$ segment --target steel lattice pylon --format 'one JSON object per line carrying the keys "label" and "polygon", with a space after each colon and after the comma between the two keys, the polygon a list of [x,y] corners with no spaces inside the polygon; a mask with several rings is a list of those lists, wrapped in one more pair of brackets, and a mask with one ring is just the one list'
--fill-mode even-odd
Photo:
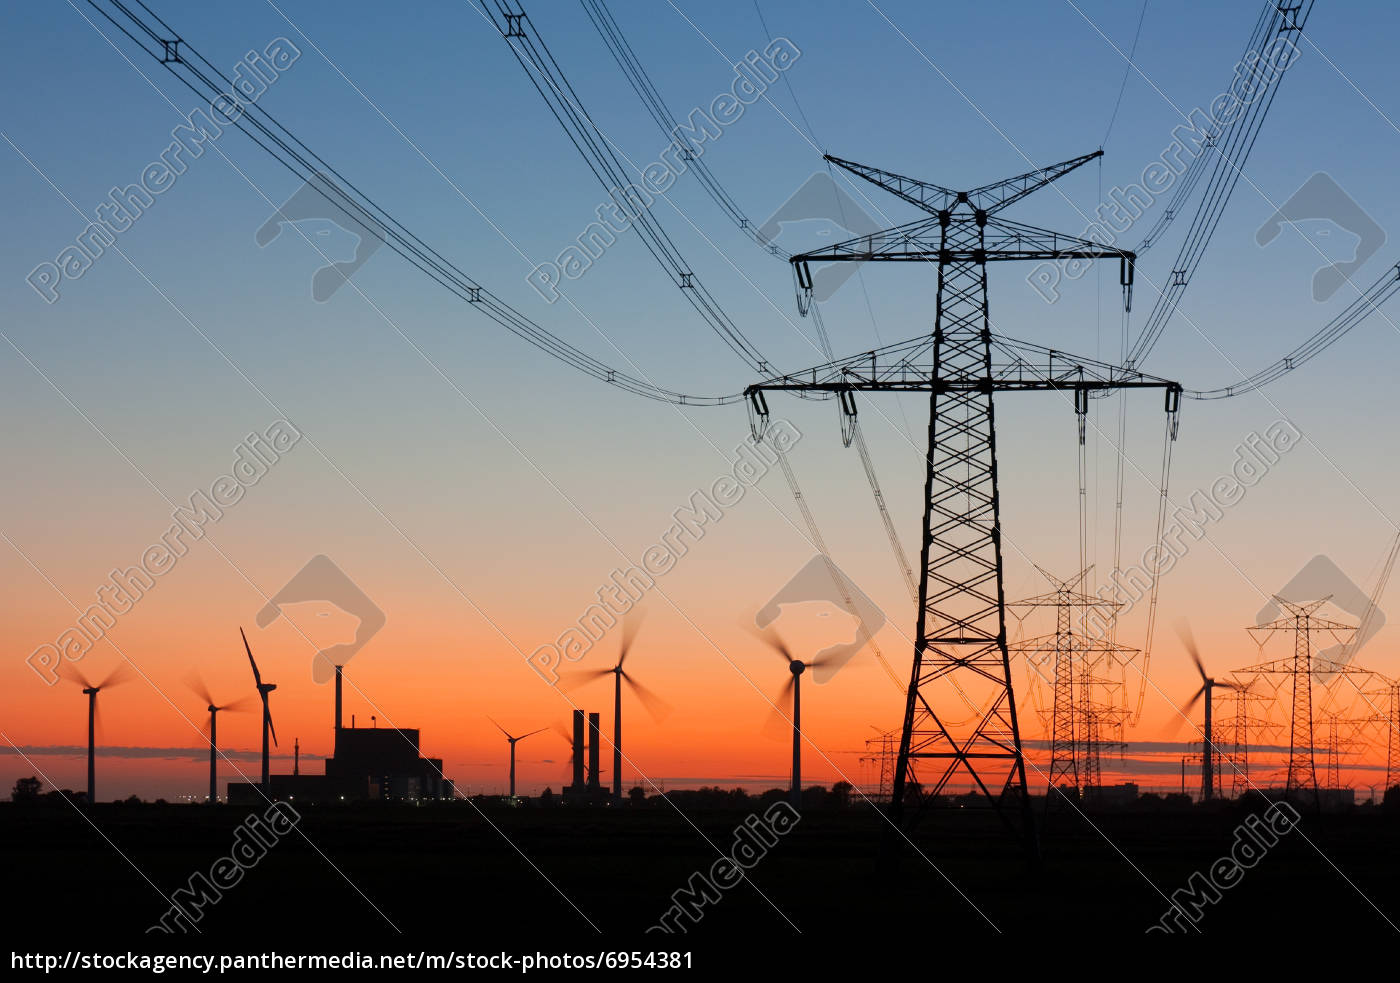
{"label": "steel lattice pylon", "polygon": [[1389,702],[1388,707],[1387,733],[1388,737],[1387,744],[1386,790],[1400,785],[1400,682],[1391,682],[1388,687]]}
{"label": "steel lattice pylon", "polygon": [[1287,616],[1247,629],[1258,641],[1261,634],[1287,630],[1294,634],[1294,652],[1292,658],[1247,668],[1238,672],[1249,674],[1281,674],[1290,678],[1292,688],[1289,739],[1290,748],[1285,785],[1286,795],[1298,795],[1314,805],[1318,802],[1315,757],[1312,687],[1315,673],[1370,674],[1365,670],[1338,665],[1313,656],[1311,635],[1316,631],[1353,632],[1356,627],[1316,616],[1316,611],[1330,600],[1330,596],[1303,604],[1288,602],[1277,596],[1272,599],[1287,612]]}
{"label": "steel lattice pylon", "polygon": [[[930,393],[916,636],[890,807],[898,822],[909,797],[925,802],[961,783],[1021,813],[1028,844],[1036,850],[1008,653],[993,393],[1000,391],[1074,390],[1076,411],[1085,413],[1090,392],[1139,387],[1165,388],[1173,421],[1179,406],[1180,385],[1126,369],[1004,339],[990,331],[987,297],[987,263],[996,261],[1117,258],[1126,298],[1131,292],[1133,253],[995,217],[1000,210],[1098,156],[1097,152],[964,192],[831,157],[827,160],[899,196],[932,217],[792,257],[803,313],[811,302],[811,262],[924,262],[938,270],[933,336],[757,383],[746,391],[758,422],[767,419],[765,392],[785,390],[839,395],[844,412],[854,414],[854,391],[918,391]],[[943,685],[976,692],[980,709],[969,725],[955,726],[936,706]],[[1044,368],[1025,357],[1031,350],[1047,358]]]}
{"label": "steel lattice pylon", "polygon": [[1008,607],[1032,609],[1050,607],[1056,611],[1056,629],[1053,634],[1025,639],[1009,645],[1010,650],[1021,655],[1036,672],[1034,655],[1046,655],[1052,659],[1052,702],[1047,728],[1050,735],[1051,755],[1047,787],[1052,792],[1067,783],[1076,792],[1101,784],[1098,760],[1105,722],[1112,728],[1117,722],[1111,709],[1094,702],[1093,691],[1113,684],[1094,675],[1093,670],[1102,660],[1138,651],[1091,634],[1087,625],[1089,613],[1112,617],[1124,604],[1082,592],[1079,588],[1092,569],[1092,565],[1066,581],[1037,566],[1037,570],[1051,584],[1052,592],[1008,603]]}

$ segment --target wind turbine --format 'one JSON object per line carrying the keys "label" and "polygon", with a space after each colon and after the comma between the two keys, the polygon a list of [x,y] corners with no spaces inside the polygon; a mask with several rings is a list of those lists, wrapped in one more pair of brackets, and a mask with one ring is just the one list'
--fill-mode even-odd
{"label": "wind turbine", "polygon": [[622,633],[618,661],[613,668],[583,671],[570,674],[577,684],[612,674],[614,678],[613,790],[613,800],[619,803],[622,799],[622,683],[626,681],[653,719],[659,722],[669,713],[669,706],[660,698],[637,681],[622,668],[641,624],[641,617],[634,614],[623,617]]}
{"label": "wind turbine", "polygon": [[790,703],[791,707],[790,717],[792,724],[792,773],[790,799],[794,807],[801,807],[801,780],[800,679],[806,669],[822,665],[825,660],[800,660],[794,657],[775,631],[769,630],[754,633],[758,638],[778,653],[787,662],[790,675],[788,682],[775,703],[774,715],[777,720],[783,720],[783,705]]}
{"label": "wind turbine", "polygon": [[246,697],[221,706],[215,704],[213,699],[201,678],[196,673],[186,682],[189,687],[207,706],[209,717],[206,727],[210,745],[209,774],[209,804],[217,804],[217,713],[221,711],[240,711],[246,709],[248,701]]}
{"label": "wind turbine", "polygon": [[65,671],[72,681],[82,686],[82,691],[88,698],[88,747],[87,770],[87,801],[90,806],[95,804],[95,731],[98,719],[97,706],[97,694],[102,690],[130,680],[129,664],[123,661],[99,683],[94,685],[77,669],[71,666]]}
{"label": "wind turbine", "polygon": [[265,795],[269,786],[270,766],[269,757],[269,733],[274,747],[277,742],[270,712],[268,694],[277,688],[275,684],[263,683],[244,631],[240,626],[240,631],[254,676],[256,688],[262,703],[262,733],[261,786]]}
{"label": "wind turbine", "polygon": [[1189,626],[1183,621],[1178,624],[1178,633],[1202,680],[1202,685],[1180,710],[1182,717],[1186,717],[1203,695],[1205,700],[1203,733],[1204,737],[1202,760],[1202,801],[1208,801],[1213,797],[1215,788],[1214,761],[1212,691],[1216,688],[1241,689],[1238,685],[1229,681],[1218,681],[1207,674]]}
{"label": "wind turbine", "polygon": [[549,728],[543,728],[518,736],[512,736],[497,722],[488,716],[489,720],[506,736],[510,747],[510,766],[509,793],[511,798],[515,798],[516,776],[516,743],[528,737],[539,733]]}

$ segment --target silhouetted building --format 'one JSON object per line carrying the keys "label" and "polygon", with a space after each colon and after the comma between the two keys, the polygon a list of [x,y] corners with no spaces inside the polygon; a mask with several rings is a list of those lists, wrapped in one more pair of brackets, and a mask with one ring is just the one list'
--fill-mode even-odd
{"label": "silhouetted building", "polygon": [[[419,729],[340,727],[335,731],[335,756],[325,760],[325,775],[270,775],[269,798],[321,802],[378,800],[389,801],[406,801],[453,798],[453,783],[442,776],[442,760],[419,757]],[[262,799],[254,783],[230,783],[228,789],[229,803],[256,803]]]}

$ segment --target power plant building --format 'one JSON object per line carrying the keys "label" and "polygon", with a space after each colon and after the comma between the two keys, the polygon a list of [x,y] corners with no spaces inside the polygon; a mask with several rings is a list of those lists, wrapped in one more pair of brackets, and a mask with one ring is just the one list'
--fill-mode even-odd
{"label": "power plant building", "polygon": [[[420,733],[419,729],[340,727],[342,670],[336,668],[336,720],[334,754],[324,762],[324,775],[286,774],[269,776],[268,798],[317,802],[360,801],[407,801],[453,798],[453,782],[443,777],[442,759],[420,757]],[[236,804],[254,804],[263,800],[255,782],[231,782],[228,786],[228,802]]]}

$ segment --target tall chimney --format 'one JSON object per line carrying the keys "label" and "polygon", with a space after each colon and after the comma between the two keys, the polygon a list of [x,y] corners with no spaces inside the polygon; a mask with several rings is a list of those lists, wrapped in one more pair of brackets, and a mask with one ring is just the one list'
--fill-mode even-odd
{"label": "tall chimney", "polygon": [[600,776],[599,772],[600,754],[600,713],[588,713],[589,741],[588,787],[596,792],[600,787]]}
{"label": "tall chimney", "polygon": [[585,714],[583,710],[573,710],[573,788],[582,790],[584,783],[584,726]]}
{"label": "tall chimney", "polygon": [[334,731],[337,736],[342,727],[342,691],[343,669],[342,664],[335,666],[335,715]]}

